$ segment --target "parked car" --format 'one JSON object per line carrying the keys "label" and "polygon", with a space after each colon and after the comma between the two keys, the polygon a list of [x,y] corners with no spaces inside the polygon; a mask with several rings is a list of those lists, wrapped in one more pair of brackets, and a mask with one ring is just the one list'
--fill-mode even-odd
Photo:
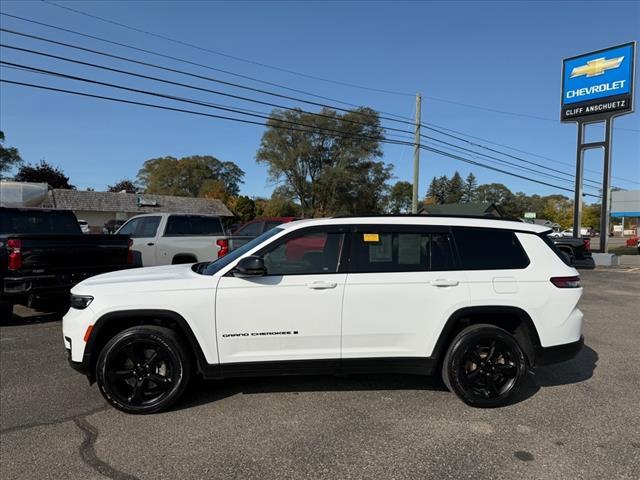
{"label": "parked car", "polygon": [[233,233],[234,237],[230,250],[233,250],[243,245],[263,233],[284,223],[288,223],[298,219],[297,217],[258,217],[240,226]]}
{"label": "parked car", "polygon": [[570,265],[579,268],[591,269],[595,268],[595,262],[590,251],[591,239],[590,237],[584,237],[576,239],[567,237],[551,238],[553,243],[562,253],[566,255],[567,260]]}
{"label": "parked car", "polygon": [[230,239],[226,234],[220,218],[214,215],[171,213],[154,213],[134,216],[121,226],[117,233],[130,235],[133,241],[134,264],[138,266],[152,266],[176,264],[183,264],[214,260],[226,254],[231,250]]}
{"label": "parked car", "polygon": [[[382,372],[442,375],[447,387],[470,406],[491,407],[508,404],[519,390],[530,368],[571,358],[581,350],[583,315],[576,306],[582,294],[578,272],[567,264],[547,236],[549,230],[541,226],[495,219],[424,216],[378,217],[303,220],[279,225],[217,261],[111,273],[86,280],[72,290],[72,306],[63,321],[63,338],[71,366],[87,375],[111,405],[128,413],[150,413],[166,409],[182,395],[192,374],[211,379],[260,375]],[[307,245],[293,257],[286,254],[290,244]]]}
{"label": "parked car", "polygon": [[31,208],[0,208],[0,318],[9,318],[14,304],[19,304],[63,311],[67,309],[70,289],[79,282],[93,275],[128,268],[131,260],[129,238],[125,236],[84,235],[75,216],[72,211]]}
{"label": "parked car", "polygon": [[85,234],[91,233],[90,232],[90,228],[88,222],[84,220],[78,219],[78,221],[77,221],[82,233]]}

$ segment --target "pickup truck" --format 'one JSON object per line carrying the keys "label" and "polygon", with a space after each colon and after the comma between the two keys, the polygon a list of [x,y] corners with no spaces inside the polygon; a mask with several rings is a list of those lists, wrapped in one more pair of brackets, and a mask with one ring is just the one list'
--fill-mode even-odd
{"label": "pickup truck", "polygon": [[595,262],[593,259],[590,249],[591,238],[587,237],[577,238],[562,237],[558,238],[550,238],[559,250],[567,255],[569,260],[570,264],[576,268],[592,269],[595,268]]}
{"label": "pickup truck", "polygon": [[47,310],[67,310],[70,289],[76,284],[92,275],[128,268],[132,259],[129,238],[125,236],[83,234],[74,213],[70,211],[34,208],[0,208],[0,319],[9,319],[14,304],[21,304]]}
{"label": "pickup truck", "polygon": [[120,227],[116,233],[129,235],[133,242],[132,247],[135,266],[154,266],[191,263],[216,260],[239,246],[232,243],[235,239],[244,240],[245,237],[231,237],[227,235],[220,218],[215,215],[175,213],[153,213],[138,215],[130,219]]}

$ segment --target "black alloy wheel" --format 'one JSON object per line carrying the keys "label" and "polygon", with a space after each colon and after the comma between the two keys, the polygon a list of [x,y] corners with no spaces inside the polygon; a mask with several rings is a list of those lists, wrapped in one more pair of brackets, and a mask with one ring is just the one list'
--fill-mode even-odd
{"label": "black alloy wheel", "polygon": [[457,335],[446,354],[443,366],[443,378],[448,388],[455,393],[467,404],[479,407],[493,407],[507,405],[519,389],[527,371],[527,364],[523,351],[515,338],[508,332],[495,326],[483,324],[468,327]]}
{"label": "black alloy wheel", "polygon": [[97,381],[104,398],[115,407],[129,413],[153,413],[168,408],[183,392],[188,382],[190,370],[189,359],[186,349],[173,330],[167,328],[154,326],[141,326],[131,328],[119,333],[109,341],[100,354],[97,364]]}

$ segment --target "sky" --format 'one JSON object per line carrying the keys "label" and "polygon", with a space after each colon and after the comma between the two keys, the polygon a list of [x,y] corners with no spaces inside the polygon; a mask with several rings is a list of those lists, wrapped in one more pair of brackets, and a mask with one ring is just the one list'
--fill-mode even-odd
{"label": "sky", "polygon": [[[561,65],[562,58],[640,39],[640,2],[173,2],[60,1],[56,3],[224,54],[216,54],[134,31],[38,1],[20,2],[4,0],[0,8],[2,12],[109,39],[216,68],[404,117],[414,117],[416,92],[422,93],[422,121],[528,152],[524,153],[491,144],[486,145],[541,164],[538,170],[554,169],[574,173],[577,126],[559,122]],[[121,104],[4,84],[0,88],[0,127],[6,135],[5,146],[16,146],[27,163],[45,160],[61,168],[78,188],[101,190],[123,178],[134,178],[145,160],[163,156],[213,155],[221,160],[235,162],[247,173],[240,192],[250,196],[269,196],[275,184],[268,179],[267,168],[254,160],[265,127]],[[72,64],[2,48],[2,60],[190,98],[269,113],[269,107]],[[1,27],[36,35],[293,96],[340,105],[249,80],[153,56],[3,16]],[[422,151],[420,162],[420,197],[424,196],[432,176],[474,173],[480,183],[498,182],[528,194],[571,193]],[[615,119],[612,170],[614,187],[640,189],[640,112]],[[65,48],[1,32],[1,43],[39,50],[242,95],[247,92]],[[2,78],[176,106],[181,105],[164,100],[58,78],[2,68]],[[394,165],[395,180],[413,180],[413,147],[385,144],[383,161]],[[587,192],[596,194],[602,175],[602,153],[596,150],[586,153],[585,176],[593,182]],[[249,96],[294,107],[315,108],[308,105],[249,92]],[[603,136],[603,128],[589,127],[587,134],[590,141]],[[339,82],[333,83],[281,71],[281,68]],[[531,179],[544,177],[493,164]],[[546,177],[547,181],[573,190],[573,184]],[[182,103],[182,108],[224,113]],[[388,126],[412,128],[407,125],[384,122]],[[640,102],[638,81],[634,93]]]}

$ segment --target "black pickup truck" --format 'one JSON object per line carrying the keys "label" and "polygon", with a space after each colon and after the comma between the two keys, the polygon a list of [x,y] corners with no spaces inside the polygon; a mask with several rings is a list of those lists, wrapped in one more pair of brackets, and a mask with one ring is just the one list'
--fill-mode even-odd
{"label": "black pickup truck", "polygon": [[560,251],[567,255],[570,264],[576,268],[592,269],[596,267],[590,249],[590,243],[591,239],[587,237],[580,238],[562,237],[552,238],[552,241]]}
{"label": "black pickup truck", "polygon": [[14,303],[52,311],[65,311],[68,307],[69,292],[74,285],[91,276],[101,273],[127,268],[131,265],[132,259],[129,236],[120,235],[87,235],[82,233],[74,213],[70,211],[28,208],[0,208],[0,319],[10,318]]}

